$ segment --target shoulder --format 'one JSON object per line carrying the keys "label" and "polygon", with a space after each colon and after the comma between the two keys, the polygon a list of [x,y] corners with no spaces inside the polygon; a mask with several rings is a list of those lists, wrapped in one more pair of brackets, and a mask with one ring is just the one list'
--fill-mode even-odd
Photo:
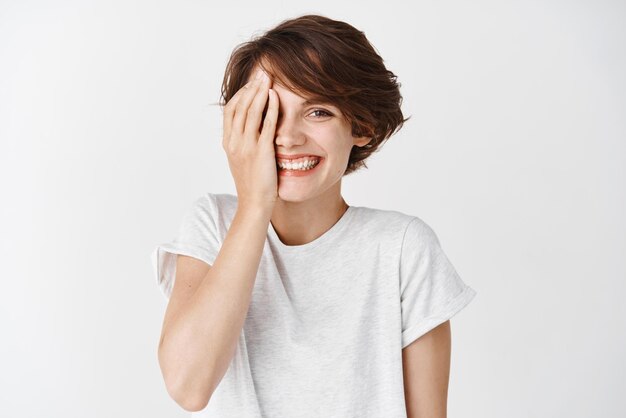
{"label": "shoulder", "polygon": [[205,235],[211,231],[218,236],[221,230],[227,229],[236,211],[237,203],[236,196],[223,193],[211,193],[207,192],[195,198],[185,211],[181,228],[183,233],[196,233]]}
{"label": "shoulder", "polygon": [[361,226],[391,233],[396,236],[404,237],[409,229],[411,233],[425,230],[431,228],[420,217],[396,210],[382,209],[367,207],[356,207]]}
{"label": "shoulder", "polygon": [[220,215],[224,215],[236,209],[237,205],[237,197],[234,195],[226,193],[215,193],[207,192],[195,198],[189,210],[196,215],[209,215],[214,217]]}
{"label": "shoulder", "polygon": [[417,216],[412,216],[406,227],[403,238],[403,243],[406,247],[408,245],[415,246],[419,248],[425,248],[439,245],[439,240],[433,228],[421,218]]}
{"label": "shoulder", "polygon": [[420,216],[396,210],[392,210],[363,207],[357,207],[359,222],[359,229],[369,237],[376,236],[380,242],[394,243],[400,245],[404,253],[412,253],[428,251],[440,247],[438,236],[432,227]]}

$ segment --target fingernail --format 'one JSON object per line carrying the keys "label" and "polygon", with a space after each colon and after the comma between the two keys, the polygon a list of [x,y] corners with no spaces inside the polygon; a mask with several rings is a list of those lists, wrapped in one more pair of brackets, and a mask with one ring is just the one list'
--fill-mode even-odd
{"label": "fingernail", "polygon": [[262,78],[264,74],[265,73],[261,70],[257,70],[257,72],[255,76],[255,80],[256,78],[257,80]]}

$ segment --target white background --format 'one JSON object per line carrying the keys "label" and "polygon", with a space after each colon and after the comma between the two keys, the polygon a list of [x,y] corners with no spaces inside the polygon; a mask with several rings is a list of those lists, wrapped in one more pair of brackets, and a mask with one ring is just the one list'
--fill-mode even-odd
{"label": "white background", "polygon": [[346,21],[364,32],[402,84],[403,112],[412,118],[369,162],[369,168],[343,178],[344,195],[348,204],[397,210],[421,217],[436,231],[446,253],[465,282],[478,292],[473,302],[452,320],[453,346],[449,398],[449,417],[626,417],[626,313],[623,301],[626,288],[626,58],[626,3],[619,1],[543,1],[347,2],[260,2],[158,1],[0,1],[0,280],[0,417],[178,417],[189,416],[166,393],[155,354],[166,301],[158,289],[149,256],[155,245],[173,239],[185,208],[206,191],[236,193],[221,142],[221,110],[216,104],[227,58],[236,45],[286,19],[310,12]]}

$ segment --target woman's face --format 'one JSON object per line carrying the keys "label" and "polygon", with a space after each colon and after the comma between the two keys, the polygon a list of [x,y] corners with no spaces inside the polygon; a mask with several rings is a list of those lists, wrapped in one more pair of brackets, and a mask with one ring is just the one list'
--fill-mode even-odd
{"label": "woman's face", "polygon": [[[363,137],[357,138],[351,136],[351,127],[338,108],[330,104],[320,103],[307,103],[305,98],[300,96],[275,81],[271,87],[277,94],[279,101],[279,113],[275,135],[275,152],[278,165],[290,160],[295,160],[290,169],[278,168],[278,193],[280,200],[298,202],[307,200],[327,192],[334,193],[330,189],[340,181],[347,167],[350,153],[354,145],[362,146],[368,143],[370,138]],[[311,170],[293,170],[301,166],[294,164],[319,161]],[[304,158],[294,158],[304,156]]]}

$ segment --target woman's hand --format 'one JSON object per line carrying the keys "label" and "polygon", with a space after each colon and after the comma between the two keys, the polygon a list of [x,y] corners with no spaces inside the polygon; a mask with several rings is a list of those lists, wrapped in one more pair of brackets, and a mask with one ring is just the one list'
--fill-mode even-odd
{"label": "woman's hand", "polygon": [[[278,113],[278,96],[270,87],[272,82],[263,71],[259,69],[255,79],[249,82],[238,91],[229,101],[224,108],[223,135],[222,145],[227,155],[229,166],[236,185],[239,205],[250,205],[258,209],[260,204],[264,207],[273,208],[278,196],[278,179],[274,143],[276,124]],[[259,129],[263,112],[269,95],[269,104],[261,129]]]}

